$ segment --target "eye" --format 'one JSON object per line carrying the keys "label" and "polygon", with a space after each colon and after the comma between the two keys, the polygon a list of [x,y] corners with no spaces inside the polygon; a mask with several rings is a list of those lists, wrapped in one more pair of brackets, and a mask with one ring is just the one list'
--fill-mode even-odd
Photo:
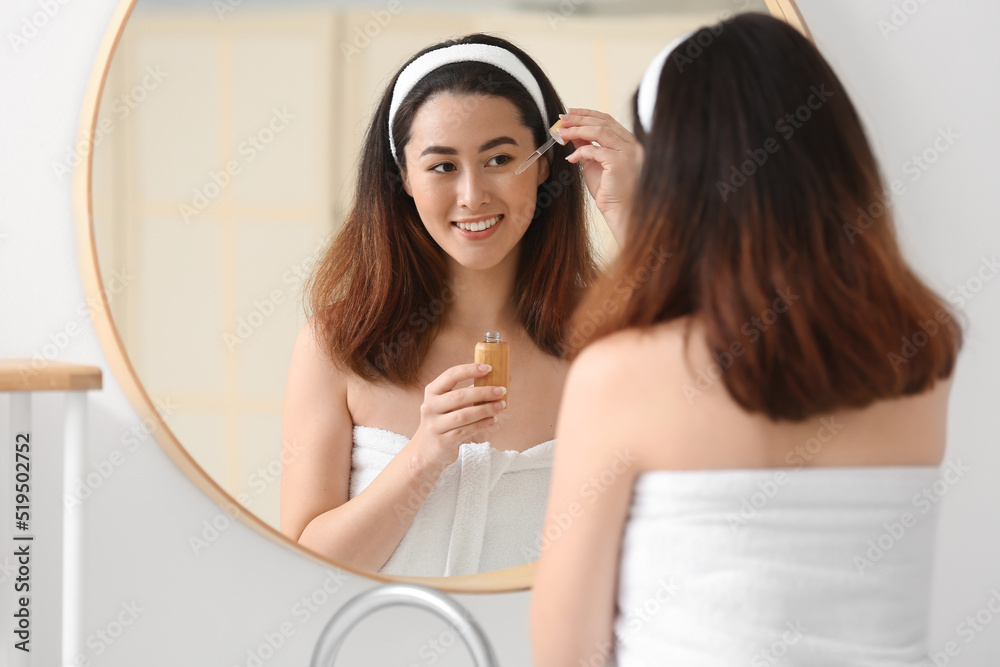
{"label": "eye", "polygon": [[439,173],[449,173],[455,169],[455,165],[451,163],[446,162],[435,165],[428,170]]}
{"label": "eye", "polygon": [[486,163],[490,166],[502,167],[510,162],[511,158],[509,155],[502,154],[494,156]]}

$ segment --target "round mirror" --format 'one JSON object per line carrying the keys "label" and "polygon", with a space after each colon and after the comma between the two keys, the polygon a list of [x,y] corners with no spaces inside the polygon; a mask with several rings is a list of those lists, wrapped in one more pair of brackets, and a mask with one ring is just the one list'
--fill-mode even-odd
{"label": "round mirror", "polygon": [[[210,4],[177,0],[123,0],[100,50],[85,102],[79,143],[62,167],[75,170],[75,193],[84,279],[96,325],[112,369],[144,423],[138,437],[154,437],[177,464],[222,507],[220,523],[237,516],[268,537],[323,560],[279,533],[279,494],[282,460],[282,406],[293,343],[305,321],[301,288],[350,205],[363,131],[380,94],[399,66],[420,49],[449,37],[482,31],[501,36],[525,49],[545,69],[566,105],[607,111],[629,127],[631,97],[650,58],[677,35],[735,12],[768,11],[805,30],[792,2],[783,0],[509,0],[482,5],[449,0],[425,3],[301,0],[215,0]],[[534,557],[526,552],[522,566],[454,578],[417,578],[362,572],[377,579],[415,581],[454,591],[516,590],[530,586]],[[591,205],[588,224],[604,260],[616,250],[605,221]],[[205,525],[192,526],[192,550],[199,548]]]}

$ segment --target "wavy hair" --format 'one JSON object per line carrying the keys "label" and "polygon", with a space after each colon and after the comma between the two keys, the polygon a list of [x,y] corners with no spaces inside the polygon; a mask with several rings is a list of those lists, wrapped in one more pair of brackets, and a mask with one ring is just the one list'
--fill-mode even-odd
{"label": "wavy hair", "polygon": [[[646,327],[685,316],[703,325],[709,350],[722,369],[725,388],[743,409],[794,422],[842,406],[863,407],[877,400],[919,393],[952,374],[963,332],[945,302],[920,280],[901,255],[882,177],[857,112],[840,81],[814,45],[787,23],[762,14],[744,14],[696,32],[673,51],[661,73],[651,133],[647,135],[636,117],[634,126],[646,152],[624,246],[608,275],[599,280],[574,314],[572,359],[587,345],[620,329]],[[653,250],[671,257],[644,271]]]}
{"label": "wavy hair", "polygon": [[[520,123],[532,130],[537,146],[547,137],[547,127],[564,108],[548,77],[525,52],[503,39],[480,33],[438,43],[414,55],[389,82],[371,119],[362,147],[360,171],[351,209],[305,286],[306,311],[330,360],[371,382],[384,381],[411,387],[418,386],[420,366],[455,294],[447,280],[444,252],[423,226],[413,201],[403,190],[401,177],[412,120],[423,103],[441,93],[496,96],[509,100],[517,109]],[[598,272],[585,220],[584,193],[579,167],[564,161],[572,146],[554,146],[549,176],[540,186],[532,221],[521,239],[513,299],[519,321],[536,344],[550,355],[565,357],[564,335],[570,316]],[[424,53],[456,44],[490,44],[509,50],[527,67],[542,89],[548,119],[542,119],[530,93],[507,72],[483,62],[462,62],[445,65],[428,74],[409,93],[394,116],[393,129],[400,165],[392,157],[387,129],[392,93],[400,71]]]}

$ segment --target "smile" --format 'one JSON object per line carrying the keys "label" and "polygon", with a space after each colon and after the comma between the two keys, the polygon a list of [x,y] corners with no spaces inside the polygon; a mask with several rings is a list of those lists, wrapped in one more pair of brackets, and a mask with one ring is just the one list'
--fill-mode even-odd
{"label": "smile", "polygon": [[487,219],[471,222],[454,222],[452,223],[464,231],[475,232],[480,232],[489,229],[498,223],[503,217],[503,215],[498,215]]}

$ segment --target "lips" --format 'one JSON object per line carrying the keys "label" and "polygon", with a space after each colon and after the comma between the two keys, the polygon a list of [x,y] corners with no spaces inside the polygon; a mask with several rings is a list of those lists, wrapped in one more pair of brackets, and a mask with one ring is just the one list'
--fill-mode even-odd
{"label": "lips", "polygon": [[498,215],[482,220],[471,222],[454,222],[453,224],[466,231],[480,232],[493,226],[504,216],[501,215]]}
{"label": "lips", "polygon": [[462,236],[472,239],[484,239],[492,235],[504,218],[502,214],[478,220],[457,222],[453,220],[452,224]]}

